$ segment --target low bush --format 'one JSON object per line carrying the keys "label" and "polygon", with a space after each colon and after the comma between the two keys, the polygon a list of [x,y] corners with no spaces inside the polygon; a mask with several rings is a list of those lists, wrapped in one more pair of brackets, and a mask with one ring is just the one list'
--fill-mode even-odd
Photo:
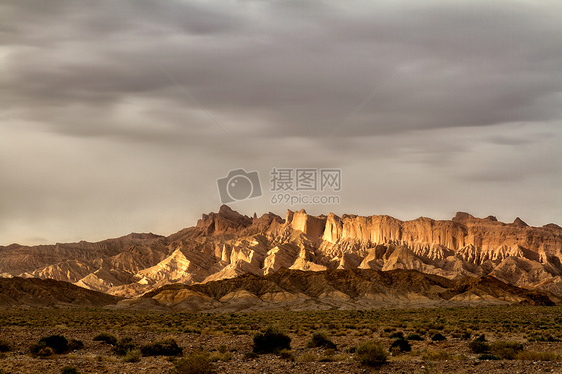
{"label": "low bush", "polygon": [[68,343],[67,349],[69,350],[67,351],[72,351],[79,350],[84,348],[84,344],[82,341],[75,339],[71,339]]}
{"label": "low bush", "polygon": [[336,349],[336,345],[327,337],[326,333],[322,332],[314,332],[310,341],[307,342],[306,347],[308,348],[312,348],[321,347],[329,349]]}
{"label": "low bush", "polygon": [[258,333],[254,336],[253,341],[253,352],[260,354],[265,353],[276,353],[283,349],[291,349],[290,344],[291,338],[285,334],[270,327],[266,331],[265,333]]}
{"label": "low bush", "polygon": [[484,335],[480,335],[480,336],[476,338],[469,343],[469,349],[474,353],[486,353],[490,351],[490,345],[487,343]]}
{"label": "low bush", "polygon": [[278,354],[279,358],[289,361],[293,361],[295,360],[293,355],[291,351],[286,349],[280,350]]}
{"label": "low bush", "polygon": [[209,358],[212,362],[222,361],[225,362],[232,360],[232,353],[230,352],[226,352],[222,353],[217,351],[217,352],[212,353]]}
{"label": "low bush", "polygon": [[392,352],[396,351],[393,349],[395,348],[399,350],[399,352],[410,352],[411,350],[411,346],[407,340],[403,339],[396,339],[391,345],[389,350]]}
{"label": "low bush", "polygon": [[394,338],[403,339],[404,337],[404,336],[403,332],[399,331],[397,332],[395,332],[390,335],[389,338],[394,339]]}
{"label": "low bush", "polygon": [[441,361],[450,360],[452,357],[449,353],[443,350],[438,350],[440,351],[428,351],[426,352],[422,355],[422,359],[426,361]]}
{"label": "low bush", "polygon": [[0,352],[7,352],[11,350],[11,344],[7,341],[3,340],[0,340]]}
{"label": "low bush", "polygon": [[129,349],[125,354],[122,359],[123,362],[128,363],[139,362],[141,359],[142,355],[141,350],[137,349]]}
{"label": "low bush", "polygon": [[496,341],[491,344],[490,349],[491,352],[496,355],[503,359],[508,359],[510,360],[515,359],[518,353],[523,350],[523,345],[520,343],[514,342],[500,341]]}
{"label": "low bush", "polygon": [[516,359],[520,360],[537,361],[561,361],[562,357],[554,353],[550,352],[523,351],[517,353]]}
{"label": "low bush", "polygon": [[482,360],[498,360],[502,359],[500,357],[493,354],[486,353],[478,356],[477,359]]}
{"label": "low bush", "polygon": [[140,350],[143,356],[180,356],[183,352],[183,348],[179,347],[176,341],[172,338],[168,338],[154,343],[146,344],[140,347]]}
{"label": "low bush", "polygon": [[137,348],[136,344],[133,343],[133,339],[130,337],[125,337],[120,339],[119,339],[115,345],[114,346],[112,350],[116,355],[123,356],[127,353],[127,351],[136,349]]}
{"label": "low bush", "polygon": [[388,357],[388,353],[386,349],[384,349],[383,345],[379,342],[369,341],[371,342],[366,342],[357,347],[355,352],[355,356],[356,360],[365,365],[372,366],[376,366],[381,365],[385,363]]}
{"label": "low bush", "polygon": [[51,356],[55,354],[55,352],[52,348],[47,346],[43,341],[42,343],[38,343],[32,344],[29,348],[29,352],[31,356],[43,358]]}
{"label": "low bush", "polygon": [[68,341],[64,336],[60,335],[52,335],[50,336],[44,337],[39,340],[39,344],[44,343],[46,347],[52,348],[53,349],[55,353],[60,354],[65,353],[68,349]]}
{"label": "low bush", "polygon": [[117,343],[117,338],[113,335],[109,333],[103,332],[94,336],[93,341],[101,341],[111,345],[116,345]]}
{"label": "low bush", "polygon": [[208,353],[204,352],[197,352],[189,355],[184,358],[175,361],[174,365],[178,374],[210,374],[214,373],[212,362],[210,361]]}
{"label": "low bush", "polygon": [[436,333],[431,337],[432,341],[442,341],[446,340],[446,337],[440,333]]}
{"label": "low bush", "polygon": [[416,341],[421,341],[426,340],[418,334],[414,334],[416,333],[412,334],[409,334],[406,338],[407,340]]}

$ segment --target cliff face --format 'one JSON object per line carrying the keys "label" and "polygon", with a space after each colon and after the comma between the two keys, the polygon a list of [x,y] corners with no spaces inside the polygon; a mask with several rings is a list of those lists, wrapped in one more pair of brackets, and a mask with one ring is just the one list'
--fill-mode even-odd
{"label": "cliff face", "polygon": [[193,284],[235,277],[249,272],[260,276],[270,274],[282,268],[319,271],[330,269],[364,269],[381,270],[410,269],[454,279],[492,275],[509,284],[521,287],[542,289],[562,295],[562,228],[554,224],[531,228],[518,218],[512,223],[502,223],[491,217],[480,219],[465,213],[459,213],[451,220],[440,221],[422,217],[411,221],[403,221],[387,216],[367,216],[346,215],[310,216],[303,210],[295,212],[289,211],[284,219],[272,213],[248,218],[223,205],[218,213],[204,214],[195,227],[188,228],[167,237],[150,234],[134,234],[121,238],[92,243],[59,244],[55,246],[22,247],[15,245],[0,248],[0,275],[50,278],[72,282],[78,285],[120,296],[134,296],[174,282]]}

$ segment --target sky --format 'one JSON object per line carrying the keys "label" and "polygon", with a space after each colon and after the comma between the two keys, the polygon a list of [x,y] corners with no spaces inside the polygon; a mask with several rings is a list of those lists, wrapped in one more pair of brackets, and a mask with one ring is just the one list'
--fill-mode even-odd
{"label": "sky", "polygon": [[[129,1],[3,0],[0,4],[0,246],[15,243],[30,245],[84,240],[97,241],[134,232],[150,232],[167,235],[195,224],[201,214],[216,211],[230,197],[229,207],[247,215],[303,209],[312,214],[390,215],[403,220],[425,217],[450,220],[458,210],[511,223],[518,216],[533,227],[562,221],[562,3],[555,1],[275,1]],[[336,171],[338,184],[323,183],[321,175]]]}

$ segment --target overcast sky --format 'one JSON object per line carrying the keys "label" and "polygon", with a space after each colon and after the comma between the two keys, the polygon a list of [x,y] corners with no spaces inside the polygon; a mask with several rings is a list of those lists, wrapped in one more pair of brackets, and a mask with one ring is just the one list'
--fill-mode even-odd
{"label": "overcast sky", "polygon": [[[219,210],[221,203],[216,180],[239,168],[259,173],[263,196],[231,203],[232,208],[246,214],[273,212],[284,216],[287,209],[305,209],[312,214],[388,214],[404,220],[425,216],[448,220],[459,210],[481,217],[492,215],[510,223],[518,216],[531,225],[562,224],[562,10],[561,2],[510,1],[342,1],[36,1],[2,0],[0,8],[0,245],[102,240],[135,232],[152,232],[165,235],[195,224],[201,214]],[[341,169],[341,190],[312,193],[338,196],[340,204],[271,204],[272,168]]]}

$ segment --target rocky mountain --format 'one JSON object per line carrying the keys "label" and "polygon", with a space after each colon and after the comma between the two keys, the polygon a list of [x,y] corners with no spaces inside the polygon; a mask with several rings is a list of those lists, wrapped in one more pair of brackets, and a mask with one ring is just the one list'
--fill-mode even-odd
{"label": "rocky mountain", "polygon": [[165,286],[137,298],[123,300],[118,303],[118,308],[155,309],[169,309],[177,311],[224,312],[271,310],[317,310],[340,309],[368,309],[386,307],[414,307],[459,306],[505,304],[554,305],[553,301],[543,292],[532,291],[508,285],[490,276],[457,280],[451,280],[439,276],[424,274],[414,270],[396,270],[386,271],[351,269],[333,269],[315,272],[311,271],[290,270],[285,268],[262,277],[249,273],[235,278],[192,285],[173,284]]}
{"label": "rocky mountain", "polygon": [[65,282],[48,279],[44,279],[31,278],[27,279],[15,277],[16,278],[0,278],[0,307],[65,307],[78,306],[101,307],[116,304],[121,298],[86,289]]}
{"label": "rocky mountain", "polygon": [[204,214],[194,227],[187,228],[167,237],[150,234],[135,234],[96,243],[85,242],[28,247],[15,244],[0,248],[0,276],[9,277],[13,276],[47,278],[70,282],[83,287],[123,297],[134,297],[172,283],[191,285],[232,278],[248,273],[265,277],[281,269],[320,271],[335,269],[357,269],[381,271],[408,269],[453,280],[491,277],[513,286],[546,291],[562,297],[562,227],[552,224],[532,228],[518,218],[512,223],[503,223],[491,216],[482,219],[460,212],[451,220],[435,220],[423,217],[410,221],[403,221],[387,216],[326,215],[312,216],[303,211],[288,211],[284,219],[272,213],[250,217],[240,214],[223,205],[217,213]]}

